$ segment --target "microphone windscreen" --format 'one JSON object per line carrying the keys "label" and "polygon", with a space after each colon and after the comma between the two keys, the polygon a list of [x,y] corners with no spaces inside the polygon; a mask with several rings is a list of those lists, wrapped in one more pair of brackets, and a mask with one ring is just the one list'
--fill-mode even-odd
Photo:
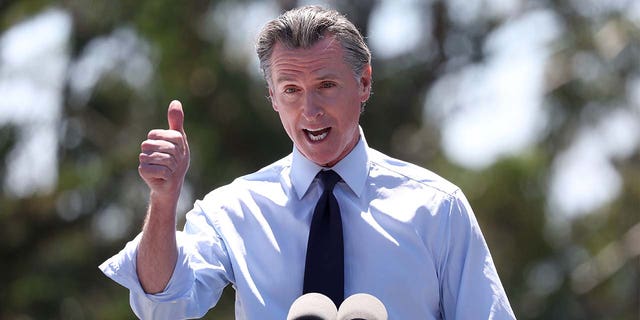
{"label": "microphone windscreen", "polygon": [[337,320],[387,320],[388,316],[387,311],[383,303],[377,298],[372,295],[364,293],[359,293],[351,296],[344,300],[338,311]]}
{"label": "microphone windscreen", "polygon": [[319,293],[307,293],[297,298],[290,307],[287,320],[335,320],[337,315],[337,308],[331,299],[326,296]]}

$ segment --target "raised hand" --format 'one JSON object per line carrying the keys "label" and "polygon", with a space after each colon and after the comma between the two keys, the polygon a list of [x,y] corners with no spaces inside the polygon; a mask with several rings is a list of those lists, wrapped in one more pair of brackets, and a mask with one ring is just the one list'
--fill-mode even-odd
{"label": "raised hand", "polygon": [[177,202],[190,161],[190,153],[186,134],[184,130],[184,114],[181,103],[175,100],[170,103],[168,110],[168,121],[169,129],[154,129],[149,132],[147,138],[141,145],[141,152],[139,156],[139,174],[156,196],[173,198]]}
{"label": "raised hand", "polygon": [[141,145],[141,152],[139,156],[139,171],[140,175],[150,188],[149,208],[141,240],[138,246],[137,261],[137,272],[139,280],[144,290],[148,293],[157,293],[162,291],[166,286],[171,276],[177,259],[176,231],[176,207],[190,159],[190,153],[183,124],[184,120],[184,113],[180,102],[175,100],[170,103],[168,110],[168,121],[169,129],[157,129],[149,131],[147,139]]}

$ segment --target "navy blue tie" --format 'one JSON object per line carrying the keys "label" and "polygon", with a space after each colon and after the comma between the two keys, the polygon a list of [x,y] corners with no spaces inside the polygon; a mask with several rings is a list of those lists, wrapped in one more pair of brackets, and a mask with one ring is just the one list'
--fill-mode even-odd
{"label": "navy blue tie", "polygon": [[324,190],[316,205],[311,223],[307,249],[303,293],[317,292],[328,296],[338,307],[344,299],[344,253],[342,224],[340,210],[336,199],[333,193],[334,186],[342,178],[332,170],[327,171],[320,171],[318,175],[323,184]]}

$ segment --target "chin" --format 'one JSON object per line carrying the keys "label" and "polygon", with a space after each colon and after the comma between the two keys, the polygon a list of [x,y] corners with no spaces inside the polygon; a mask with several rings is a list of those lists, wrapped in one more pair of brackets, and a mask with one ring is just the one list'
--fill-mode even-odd
{"label": "chin", "polygon": [[319,159],[315,158],[317,159],[310,159],[311,161],[320,166],[324,167],[328,167],[328,163],[329,164],[332,162],[323,159]]}
{"label": "chin", "polygon": [[318,157],[306,157],[310,160],[316,164],[324,167],[328,167],[330,165],[328,164],[332,164],[335,162],[334,158]]}

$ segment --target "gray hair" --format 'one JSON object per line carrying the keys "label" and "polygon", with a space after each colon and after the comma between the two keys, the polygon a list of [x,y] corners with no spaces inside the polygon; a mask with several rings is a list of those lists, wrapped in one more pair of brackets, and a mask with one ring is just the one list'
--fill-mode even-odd
{"label": "gray hair", "polygon": [[358,29],[343,15],[337,11],[316,6],[305,6],[285,12],[277,18],[267,23],[257,37],[256,50],[260,63],[260,67],[267,82],[271,85],[271,57],[275,44],[279,42],[288,48],[309,48],[328,35],[335,37],[344,49],[344,60],[352,69],[356,78],[360,77],[366,65],[371,63],[371,53]]}

